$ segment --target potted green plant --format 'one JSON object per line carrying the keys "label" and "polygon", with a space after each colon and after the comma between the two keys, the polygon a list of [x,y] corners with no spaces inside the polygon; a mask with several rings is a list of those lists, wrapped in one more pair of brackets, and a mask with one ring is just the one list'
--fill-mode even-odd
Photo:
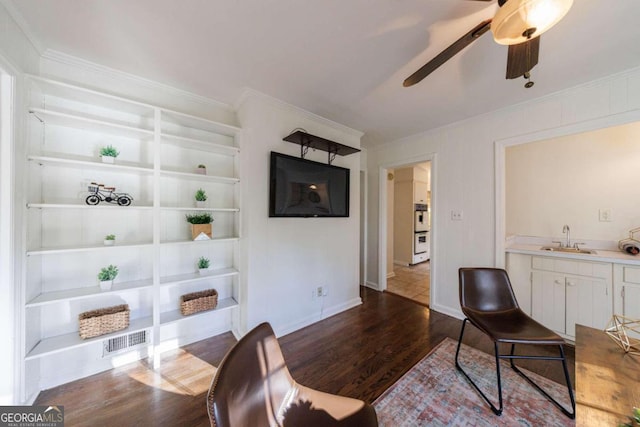
{"label": "potted green plant", "polygon": [[197,166],[196,173],[204,175],[206,175],[206,166],[202,164],[200,164]]}
{"label": "potted green plant", "polygon": [[113,265],[109,265],[109,266],[102,268],[97,276],[100,283],[101,290],[106,291],[110,290],[112,286],[114,280],[118,274],[118,267]]}
{"label": "potted green plant", "polygon": [[107,246],[113,246],[115,243],[116,236],[113,234],[109,234],[105,236],[104,241],[104,245]]}
{"label": "potted green plant", "polygon": [[101,158],[103,163],[108,163],[112,164],[115,162],[115,158],[120,154],[117,150],[116,148],[111,145],[107,145],[109,146],[102,147],[100,151]]}
{"label": "potted green plant", "polygon": [[207,199],[206,191],[201,188],[200,188],[195,192],[196,207],[201,208],[203,208]]}
{"label": "potted green plant", "polygon": [[206,273],[210,266],[210,260],[207,258],[201,256],[198,261],[197,265],[198,265],[199,274],[206,274]]}
{"label": "potted green plant", "polygon": [[[202,212],[201,213],[187,214],[186,217],[187,222],[191,224],[191,232],[193,240],[197,240],[206,238],[211,239],[212,237],[212,226],[213,218],[210,212]],[[206,237],[201,237],[204,235]]]}

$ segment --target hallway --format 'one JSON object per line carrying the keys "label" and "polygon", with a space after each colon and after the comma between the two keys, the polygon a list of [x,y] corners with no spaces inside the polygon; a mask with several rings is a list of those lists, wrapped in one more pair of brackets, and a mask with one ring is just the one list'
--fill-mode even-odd
{"label": "hallway", "polygon": [[394,270],[395,276],[387,280],[387,292],[395,294],[412,300],[422,305],[429,306],[430,280],[430,261],[426,261],[415,265],[409,266],[394,265]]}

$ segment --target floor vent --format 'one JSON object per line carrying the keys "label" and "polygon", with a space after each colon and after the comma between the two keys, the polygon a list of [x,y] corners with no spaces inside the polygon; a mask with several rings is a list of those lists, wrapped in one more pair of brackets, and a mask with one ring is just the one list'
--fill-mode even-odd
{"label": "floor vent", "polygon": [[103,352],[103,357],[115,354],[120,352],[124,350],[127,350],[140,345],[146,344],[147,340],[147,331],[143,330],[135,333],[114,338],[104,341]]}

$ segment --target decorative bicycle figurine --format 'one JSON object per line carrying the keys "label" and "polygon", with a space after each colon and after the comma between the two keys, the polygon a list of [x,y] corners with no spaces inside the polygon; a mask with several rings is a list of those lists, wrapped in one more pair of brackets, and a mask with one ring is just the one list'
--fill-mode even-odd
{"label": "decorative bicycle figurine", "polygon": [[115,187],[106,187],[102,184],[91,182],[87,189],[92,193],[85,200],[87,205],[96,205],[101,202],[116,203],[121,206],[128,206],[132,203],[133,199],[128,193],[115,193]]}

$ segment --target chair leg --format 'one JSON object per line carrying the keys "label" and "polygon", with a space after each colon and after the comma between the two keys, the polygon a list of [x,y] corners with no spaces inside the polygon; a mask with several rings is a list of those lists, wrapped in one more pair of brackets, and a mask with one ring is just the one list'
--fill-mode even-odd
{"label": "chair leg", "polygon": [[[570,412],[556,400],[552,397],[528,376],[526,375],[515,365],[513,357],[515,353],[515,344],[512,344],[510,356],[511,354],[510,362],[512,369],[515,371],[535,388],[557,407],[568,417],[571,419],[575,419],[575,401],[568,369],[566,363],[566,359],[562,345],[558,345],[560,352],[560,359],[562,363],[569,396],[571,404],[572,411]],[[552,360],[558,360],[558,358],[553,358]]]}
{"label": "chair leg", "polygon": [[498,346],[497,342],[494,342],[494,349],[496,364],[497,383],[499,399],[499,409],[495,406],[463,369],[459,363],[458,358],[466,323],[469,319],[465,318],[463,322],[455,356],[455,366],[465,377],[486,402],[487,402],[494,414],[501,416],[503,409],[503,404],[501,382]]}

